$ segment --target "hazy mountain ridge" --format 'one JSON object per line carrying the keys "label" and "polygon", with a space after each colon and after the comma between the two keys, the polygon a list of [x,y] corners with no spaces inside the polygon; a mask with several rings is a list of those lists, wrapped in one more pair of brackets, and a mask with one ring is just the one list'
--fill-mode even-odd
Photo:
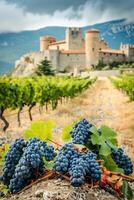
{"label": "hazy mountain ridge", "polygon": [[[39,51],[39,37],[45,35],[51,35],[55,36],[58,40],[64,39],[65,35],[65,27],[59,27],[54,26],[52,27],[47,27],[36,30],[30,31],[24,31],[17,33],[1,33],[0,36],[0,73],[4,73],[9,71],[13,68],[15,60],[19,59],[23,54],[33,51]],[[116,20],[108,22],[97,24],[90,26],[82,27],[83,38],[86,30],[91,28],[95,28],[100,29],[102,38],[103,38],[108,42],[110,47],[113,48],[119,48],[121,42],[126,43],[130,43],[134,44],[134,23],[130,23],[128,22],[124,19],[120,20]]]}

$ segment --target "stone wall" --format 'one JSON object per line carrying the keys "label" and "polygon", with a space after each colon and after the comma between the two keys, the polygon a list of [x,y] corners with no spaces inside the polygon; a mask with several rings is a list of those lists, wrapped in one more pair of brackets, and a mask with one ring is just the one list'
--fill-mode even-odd
{"label": "stone wall", "polygon": [[62,54],[64,53],[60,54],[59,59],[59,70],[65,70],[73,72],[75,68],[82,69],[86,68],[85,67],[85,54]]}
{"label": "stone wall", "polygon": [[122,62],[126,60],[125,57],[125,55],[123,54],[110,53],[106,53],[100,52],[99,55],[99,60],[103,60],[104,63],[107,64],[111,63],[115,61],[116,62]]}

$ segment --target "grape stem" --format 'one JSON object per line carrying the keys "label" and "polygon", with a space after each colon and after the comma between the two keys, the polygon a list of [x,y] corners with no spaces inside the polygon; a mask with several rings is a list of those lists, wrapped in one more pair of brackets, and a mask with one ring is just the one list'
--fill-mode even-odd
{"label": "grape stem", "polygon": [[109,171],[110,173],[110,175],[116,175],[121,177],[126,180],[130,182],[134,182],[134,177],[125,175],[123,174],[122,173]]}
{"label": "grape stem", "polygon": [[102,160],[95,160],[99,163],[102,163],[104,161]]}
{"label": "grape stem", "polygon": [[47,138],[45,139],[53,143],[53,144],[57,144],[56,145],[61,147],[63,145],[58,144],[58,143],[53,141],[50,139]]}
{"label": "grape stem", "polygon": [[134,177],[133,176],[129,176],[119,172],[115,172],[107,170],[104,166],[102,169],[102,173],[107,175],[108,176],[116,175],[117,176],[121,177],[126,180],[130,182],[134,182]]}
{"label": "grape stem", "polygon": [[68,176],[60,174],[60,173],[57,172],[55,173],[63,177],[65,180],[70,181],[70,178]]}

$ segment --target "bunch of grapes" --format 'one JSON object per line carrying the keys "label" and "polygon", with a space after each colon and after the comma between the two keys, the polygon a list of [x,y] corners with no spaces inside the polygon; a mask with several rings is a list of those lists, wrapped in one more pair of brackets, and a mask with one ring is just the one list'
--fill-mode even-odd
{"label": "bunch of grapes", "polygon": [[95,153],[90,152],[84,153],[78,152],[75,148],[73,143],[70,143],[66,144],[61,148],[56,161],[55,164],[54,169],[60,173],[62,174],[69,173],[70,175],[71,185],[75,187],[78,187],[84,184],[85,182],[85,175],[90,176],[91,180],[94,182],[96,182],[100,180],[101,176],[101,172],[100,167],[96,160],[97,157]]}
{"label": "bunch of grapes", "polygon": [[89,123],[86,119],[84,119],[80,121],[74,125],[73,129],[70,133],[73,139],[73,143],[80,144],[84,144],[82,145],[86,144],[92,133],[88,130],[93,126],[93,125]]}
{"label": "bunch of grapes", "polygon": [[2,178],[3,182],[7,185],[9,185],[10,181],[10,180],[12,177],[14,173],[15,169],[15,168],[21,157],[23,153],[23,149],[24,149],[26,145],[24,140],[23,139],[19,139],[15,141],[10,147],[8,152],[5,157],[4,167],[3,170],[3,174]]}
{"label": "bunch of grapes", "polygon": [[101,178],[101,170],[99,165],[96,160],[97,157],[96,154],[92,153],[93,152],[88,152],[85,156],[85,160],[87,161],[88,165],[88,174],[93,182],[96,182],[100,180]]}
{"label": "bunch of grapes", "polygon": [[34,179],[35,179],[44,173],[45,170],[44,165],[43,158],[44,156],[47,161],[53,160],[56,155],[55,151],[53,146],[48,146],[47,143],[36,138],[33,138],[29,140],[29,141],[25,143],[23,139],[20,139],[15,142],[10,148],[8,153],[6,154],[5,159],[5,165],[3,171],[4,172],[2,178],[3,182],[7,185],[12,193],[14,193],[18,192]]}
{"label": "bunch of grapes", "polygon": [[90,177],[93,182],[96,182],[100,180],[101,178],[101,170],[99,165],[96,160],[97,155],[92,152],[88,152],[87,154],[83,153],[79,153],[78,157],[74,158],[71,164],[69,173],[71,176],[71,184],[75,187],[82,186],[80,185],[84,184],[85,176],[90,176]]}
{"label": "bunch of grapes", "polygon": [[69,173],[71,177],[70,176],[71,185],[75,187],[78,187],[84,184],[85,182],[86,170],[85,170],[87,166],[86,167],[87,163],[88,162],[84,161],[85,160],[81,157],[79,157],[75,156],[77,157],[73,159],[70,167]]}
{"label": "bunch of grapes", "polygon": [[73,145],[73,143],[69,143],[64,145],[63,145],[59,152],[59,153],[54,166],[54,169],[60,173],[63,174],[67,172],[68,172],[68,170],[70,166],[70,160],[72,160],[75,156],[77,153],[74,148]]}
{"label": "bunch of grapes", "polygon": [[133,173],[133,165],[131,160],[128,156],[124,154],[124,152],[122,148],[118,148],[117,150],[112,149],[112,157],[114,161],[115,161],[118,166],[119,167],[123,169],[125,174],[128,175]]}
{"label": "bunch of grapes", "polygon": [[43,153],[40,149],[40,142],[35,140],[35,142],[31,141],[29,141],[25,150],[19,162],[16,167],[15,172],[12,179],[11,178],[9,188],[12,193],[14,193],[18,192],[24,187],[34,178],[36,177],[36,175],[40,174],[40,166],[42,172],[42,162],[43,164],[42,153]]}

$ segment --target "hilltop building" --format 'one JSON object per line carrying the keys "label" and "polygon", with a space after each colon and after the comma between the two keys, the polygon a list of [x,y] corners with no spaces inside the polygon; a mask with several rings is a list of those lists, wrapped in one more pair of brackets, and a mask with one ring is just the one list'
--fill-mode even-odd
{"label": "hilltop building", "polygon": [[[28,63],[27,64],[27,68],[28,68],[28,64],[31,69],[32,69],[42,60],[46,58],[47,59],[51,61],[53,67],[57,72],[61,71],[74,72],[75,69],[79,70],[78,71],[82,70],[86,68],[91,68],[91,66],[95,66],[100,62],[98,61],[103,61],[103,63],[108,64],[114,62],[134,61],[134,45],[122,44],[121,43],[120,49],[110,49],[106,41],[102,40],[100,36],[100,31],[95,29],[88,30],[85,34],[85,38],[82,37],[82,34],[80,28],[68,28],[66,29],[65,40],[59,41],[57,41],[55,37],[51,36],[44,36],[40,38],[40,50],[41,51],[37,52],[30,53],[24,56],[18,61],[16,63],[16,68],[17,68],[21,61],[21,65],[23,60]],[[25,69],[25,64],[24,67]]]}

